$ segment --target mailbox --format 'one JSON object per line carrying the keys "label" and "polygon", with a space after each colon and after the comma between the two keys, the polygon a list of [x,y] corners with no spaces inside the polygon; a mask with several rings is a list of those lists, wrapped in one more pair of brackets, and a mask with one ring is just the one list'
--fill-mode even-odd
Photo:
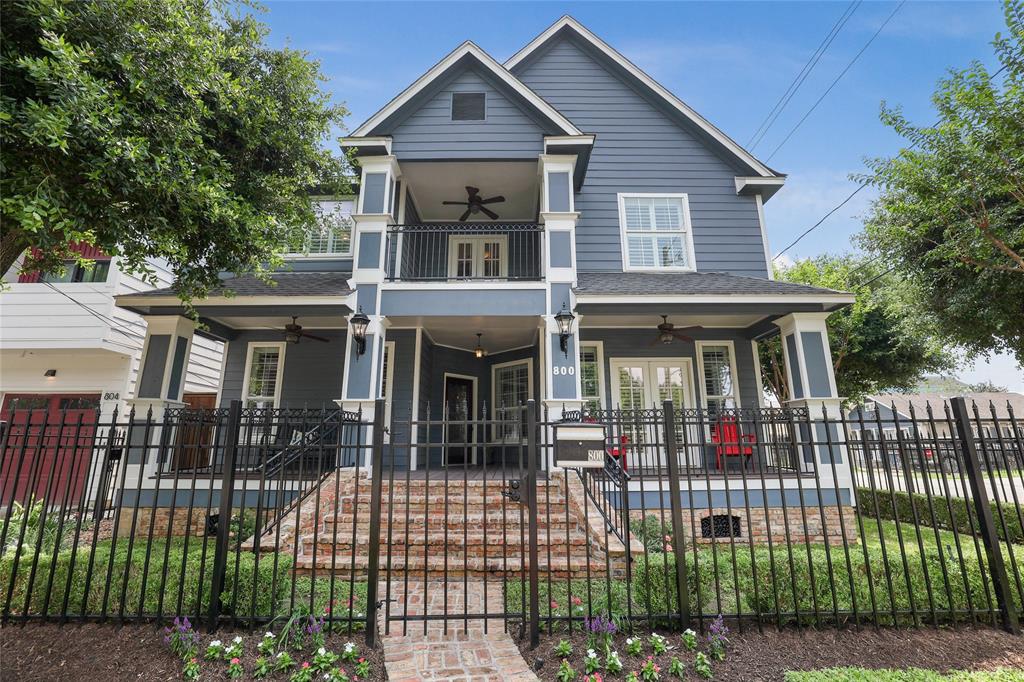
{"label": "mailbox", "polygon": [[600,468],[604,467],[606,455],[606,438],[604,425],[597,423],[568,423],[555,425],[555,462],[556,466],[568,468]]}

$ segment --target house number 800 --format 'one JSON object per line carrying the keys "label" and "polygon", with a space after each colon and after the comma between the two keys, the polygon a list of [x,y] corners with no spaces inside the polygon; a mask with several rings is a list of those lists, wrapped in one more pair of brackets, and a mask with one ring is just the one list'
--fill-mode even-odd
{"label": "house number 800", "polygon": [[567,375],[571,376],[575,374],[575,366],[554,366],[553,369],[553,375]]}

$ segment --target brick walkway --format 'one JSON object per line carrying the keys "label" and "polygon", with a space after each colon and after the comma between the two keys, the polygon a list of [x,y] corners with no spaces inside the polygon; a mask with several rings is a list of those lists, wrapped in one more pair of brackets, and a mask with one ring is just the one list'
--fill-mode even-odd
{"label": "brick walkway", "polygon": [[[382,640],[388,677],[393,682],[409,682],[421,680],[478,682],[536,680],[509,634],[505,633],[503,619],[492,618],[464,621],[449,621],[446,634],[444,621],[428,621],[424,633],[424,621],[391,621],[390,634],[383,634]],[[406,601],[404,579],[396,578],[392,584],[392,618],[402,615],[403,604],[408,603],[408,615],[430,614],[439,615],[444,613],[445,598],[443,581],[410,580]],[[448,613],[462,613],[465,604],[469,613],[483,613],[486,593],[488,614],[502,610],[501,580],[488,583],[486,589],[482,580],[470,580],[465,591],[461,579],[452,578],[448,584]],[[381,609],[379,619],[380,631],[385,633],[385,610]],[[385,597],[386,584],[381,583],[380,596]]]}

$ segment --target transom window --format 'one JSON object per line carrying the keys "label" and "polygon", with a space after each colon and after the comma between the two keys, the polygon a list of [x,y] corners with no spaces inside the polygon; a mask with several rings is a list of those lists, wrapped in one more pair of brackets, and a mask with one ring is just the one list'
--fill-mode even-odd
{"label": "transom window", "polygon": [[704,395],[707,408],[711,410],[718,410],[734,408],[738,406],[738,401],[735,374],[735,365],[733,351],[731,344],[697,343],[701,361],[702,379],[704,386]]}
{"label": "transom window", "polygon": [[351,217],[354,204],[353,200],[326,200],[316,202],[314,208],[317,218],[316,224],[302,234],[294,235],[285,246],[286,251],[291,254],[345,256],[351,255],[351,247],[353,224]]}
{"label": "transom window", "polygon": [[280,398],[281,379],[284,350],[284,343],[273,344],[250,344],[249,346],[243,397],[245,408],[274,408],[278,406]]}
{"label": "transom window", "polygon": [[658,195],[638,194],[619,194],[620,223],[622,230],[623,264],[625,270],[692,270],[694,266],[687,194]]}
{"label": "transom window", "polygon": [[452,236],[449,243],[449,278],[458,279],[501,279],[508,277],[507,239],[506,235]]}

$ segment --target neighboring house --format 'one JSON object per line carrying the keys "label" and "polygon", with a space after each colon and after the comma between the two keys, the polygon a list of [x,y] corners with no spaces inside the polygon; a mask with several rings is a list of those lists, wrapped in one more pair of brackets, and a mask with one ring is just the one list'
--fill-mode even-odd
{"label": "neighboring house", "polygon": [[[166,387],[168,338],[202,336],[226,342],[221,406],[240,399],[245,406],[287,408],[338,406],[372,415],[375,397],[385,397],[391,419],[471,418],[511,408],[532,398],[546,407],[551,418],[579,409],[650,409],[671,398],[679,408],[755,408],[765,405],[756,353],[758,341],[780,333],[785,337],[792,405],[837,404],[825,319],[854,298],[846,293],[773,280],[763,204],[782,188],[786,176],[765,165],[575,20],[565,16],[502,64],[471,42],[464,43],[431,68],[342,141],[360,168],[359,193],[353,200],[322,201],[331,226],[314,231],[307,253],[292,254],[290,268],[275,275],[271,286],[252,277],[226,278],[223,289],[194,304],[206,328],[194,332],[172,288],[118,295],[117,305],[151,320],[150,358],[144,359],[143,384]],[[444,452],[414,448],[395,449],[398,467],[441,466]],[[146,405],[158,409],[180,396],[161,390],[147,395]],[[521,434],[492,430],[473,437],[498,445]],[[285,331],[293,321],[320,341]],[[423,438],[391,432],[389,438]]]}

